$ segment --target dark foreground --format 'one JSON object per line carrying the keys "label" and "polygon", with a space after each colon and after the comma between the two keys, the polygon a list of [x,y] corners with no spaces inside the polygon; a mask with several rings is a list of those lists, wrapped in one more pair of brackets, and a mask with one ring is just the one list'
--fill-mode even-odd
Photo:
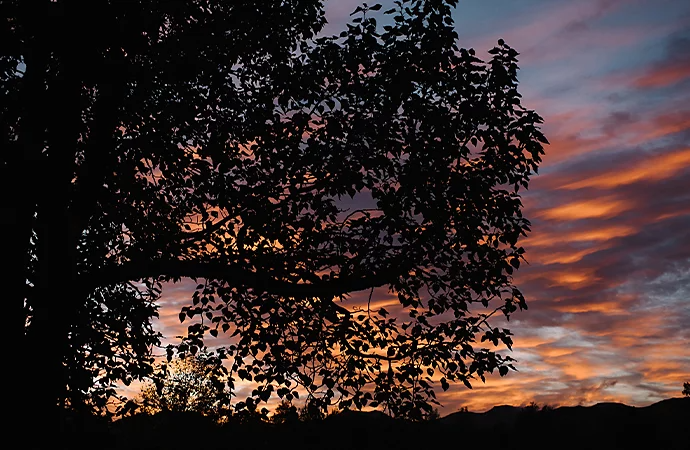
{"label": "dark foreground", "polygon": [[242,423],[233,422],[217,427],[198,415],[174,414],[151,416],[139,415],[111,423],[94,422],[80,429],[73,429],[60,437],[46,442],[46,448],[137,449],[242,449],[266,448],[283,449],[472,449],[671,449],[686,450],[690,448],[690,398],[673,398],[645,407],[637,408],[615,403],[600,404],[590,407],[563,407],[551,410],[524,409],[507,406],[496,407],[485,413],[458,412],[435,421],[416,423],[393,420],[380,413],[347,412],[331,416],[322,421],[276,425],[262,422]]}

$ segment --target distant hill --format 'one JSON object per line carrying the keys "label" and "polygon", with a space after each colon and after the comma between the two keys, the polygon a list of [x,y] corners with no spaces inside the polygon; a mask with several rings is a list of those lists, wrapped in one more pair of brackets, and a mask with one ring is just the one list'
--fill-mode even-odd
{"label": "distant hill", "polygon": [[509,406],[497,406],[484,413],[458,412],[431,422],[414,423],[393,419],[380,412],[362,412],[346,411],[316,422],[275,425],[262,422],[232,423],[222,426],[211,424],[203,417],[191,414],[174,414],[150,416],[141,415],[123,419],[107,426],[73,432],[60,441],[52,439],[50,448],[155,449],[163,450],[200,448],[227,449],[329,449],[413,449],[417,450],[438,449],[496,450],[509,449],[572,449],[593,450],[602,449],[689,450],[690,398],[673,398],[645,407],[633,407],[616,403],[603,403],[588,407],[562,407],[545,411]]}
{"label": "distant hill", "polygon": [[508,448],[511,442],[518,443],[524,448],[531,448],[634,449],[667,449],[690,450],[690,436],[687,428],[690,423],[690,398],[672,398],[644,407],[633,407],[618,403],[602,403],[587,407],[580,406],[562,407],[544,411],[508,406],[495,407],[484,413],[461,412],[450,414],[440,420],[446,428],[458,430],[471,430],[495,436]]}

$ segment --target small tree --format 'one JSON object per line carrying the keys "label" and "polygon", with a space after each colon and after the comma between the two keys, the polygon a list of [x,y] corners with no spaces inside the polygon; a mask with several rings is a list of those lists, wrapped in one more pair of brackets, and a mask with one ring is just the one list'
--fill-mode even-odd
{"label": "small tree", "polygon": [[[270,421],[267,414],[269,413],[268,409],[264,407],[260,409],[256,406],[259,404],[250,398],[245,402],[241,402],[237,405],[235,405],[235,410],[232,416],[232,420],[234,423],[246,425],[255,425]],[[239,408],[238,405],[242,405]]]}
{"label": "small tree", "polygon": [[317,421],[323,420],[326,416],[324,412],[324,408],[320,402],[313,398],[312,399],[308,399],[304,406],[299,410],[299,419],[304,422]]}
{"label": "small tree", "polygon": [[683,385],[683,390],[682,392],[685,397],[690,397],[690,382],[685,382]]}
{"label": "small tree", "polygon": [[282,400],[276,409],[272,417],[271,416],[271,421],[276,424],[288,424],[298,422],[300,419],[297,409],[292,403],[286,400]]}
{"label": "small tree", "polygon": [[532,401],[528,405],[523,407],[522,410],[525,412],[530,413],[534,413],[539,412],[540,408],[540,407],[536,402]]}
{"label": "small tree", "polygon": [[226,386],[224,379],[227,373],[220,360],[204,352],[199,354],[161,364],[158,371],[154,375],[151,382],[145,385],[141,391],[141,406],[146,413],[153,414],[160,412],[195,412],[220,421],[227,416],[230,402],[230,393]]}

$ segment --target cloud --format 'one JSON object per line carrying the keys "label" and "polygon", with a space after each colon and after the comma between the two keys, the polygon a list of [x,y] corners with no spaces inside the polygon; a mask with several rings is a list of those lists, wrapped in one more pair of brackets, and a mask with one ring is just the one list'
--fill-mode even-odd
{"label": "cloud", "polygon": [[680,88],[690,80],[690,35],[687,31],[690,21],[687,17],[669,21],[668,25],[655,29],[659,31],[666,31],[661,37],[661,44],[658,51],[654,51],[654,46],[646,52],[648,55],[659,54],[659,56],[641,59],[642,63],[623,69],[616,69],[602,77],[600,81],[603,88],[608,89],[624,86],[642,92],[659,89],[666,89],[676,87]]}
{"label": "cloud", "polygon": [[687,170],[690,166],[690,148],[680,150],[680,151],[646,159],[629,168],[623,168],[619,169],[614,172],[608,172],[578,181],[566,184],[561,188],[566,189],[578,189],[594,187],[600,189],[610,189],[622,185],[626,185],[645,180],[659,181],[672,176],[679,172]]}
{"label": "cloud", "polygon": [[613,196],[602,198],[581,200],[545,209],[537,215],[551,220],[569,221],[596,218],[605,218],[612,217],[631,208],[633,204],[629,201],[624,199],[620,199]]}
{"label": "cloud", "polygon": [[582,229],[570,230],[564,230],[556,234],[546,234],[530,235],[522,244],[530,248],[560,246],[565,243],[598,242],[605,241],[632,234],[635,230],[634,228],[626,225],[594,226],[590,224],[588,228],[586,224]]}
{"label": "cloud", "polygon": [[690,34],[685,34],[677,33],[668,38],[665,45],[665,53],[663,58],[659,60],[652,66],[645,69],[634,77],[632,83],[634,87],[642,89],[649,88],[659,88],[673,85],[685,80],[690,79]]}

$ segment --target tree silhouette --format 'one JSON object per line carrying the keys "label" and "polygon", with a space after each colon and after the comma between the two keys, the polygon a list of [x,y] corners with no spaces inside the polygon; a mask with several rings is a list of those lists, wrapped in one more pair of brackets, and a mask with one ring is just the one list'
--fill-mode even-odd
{"label": "tree silhouette", "polygon": [[305,403],[299,410],[299,419],[304,422],[310,422],[319,421],[325,419],[326,415],[324,411],[323,404],[314,398],[309,398]]}
{"label": "tree silhouette", "polygon": [[[300,388],[325,404],[382,406],[393,415],[414,417],[431,413],[436,382],[445,390],[454,380],[467,384],[496,370],[505,376],[512,360],[481,343],[512,345],[510,332],[488,324],[495,312],[507,316],[527,304],[511,278],[524,253],[517,240],[529,231],[529,221],[522,216],[519,189],[526,188],[543,155],[539,115],[522,107],[517,89],[517,52],[500,40],[486,63],[458,45],[451,15],[455,0],[404,0],[382,13],[380,5],[358,7],[348,28],[336,37],[315,37],[325,23],[320,0],[294,0],[282,2],[192,0],[163,2],[100,0],[82,4],[66,0],[30,2],[3,1],[0,68],[3,206],[3,232],[12,238],[5,252],[6,290],[19,368],[14,380],[32,396],[16,406],[26,415],[37,414],[52,424],[58,403],[83,403],[96,382],[90,369],[94,364],[106,372],[106,381],[144,377],[151,372],[150,348],[158,339],[149,326],[162,283],[191,278],[199,283],[190,305],[181,310],[180,319],[207,318],[189,325],[189,337],[178,349],[182,356],[199,350],[205,334],[228,333],[234,342],[222,350],[235,377],[257,385],[240,407],[252,408],[276,394],[290,402]],[[394,317],[383,308],[357,310],[342,301],[357,291],[372,295],[379,287],[397,296],[402,312]],[[111,362],[127,354],[127,364]]]}
{"label": "tree silhouette", "polygon": [[687,397],[690,397],[690,382],[685,382],[683,385],[683,389],[682,394]]}
{"label": "tree silhouette", "polygon": [[157,372],[153,374],[153,380],[142,387],[141,394],[141,406],[145,413],[152,414],[163,412],[194,412],[220,421],[228,416],[230,401],[230,394],[225,383],[227,372],[223,366],[221,360],[206,352],[202,352],[196,355],[173,361],[169,364],[163,363]]}
{"label": "tree silhouette", "polygon": [[441,417],[439,412],[437,408],[433,408],[431,412],[426,416],[426,419],[432,421],[439,420]]}
{"label": "tree silhouette", "polygon": [[278,424],[293,424],[300,421],[300,416],[296,407],[286,400],[282,400],[275,410],[271,418],[271,422]]}

